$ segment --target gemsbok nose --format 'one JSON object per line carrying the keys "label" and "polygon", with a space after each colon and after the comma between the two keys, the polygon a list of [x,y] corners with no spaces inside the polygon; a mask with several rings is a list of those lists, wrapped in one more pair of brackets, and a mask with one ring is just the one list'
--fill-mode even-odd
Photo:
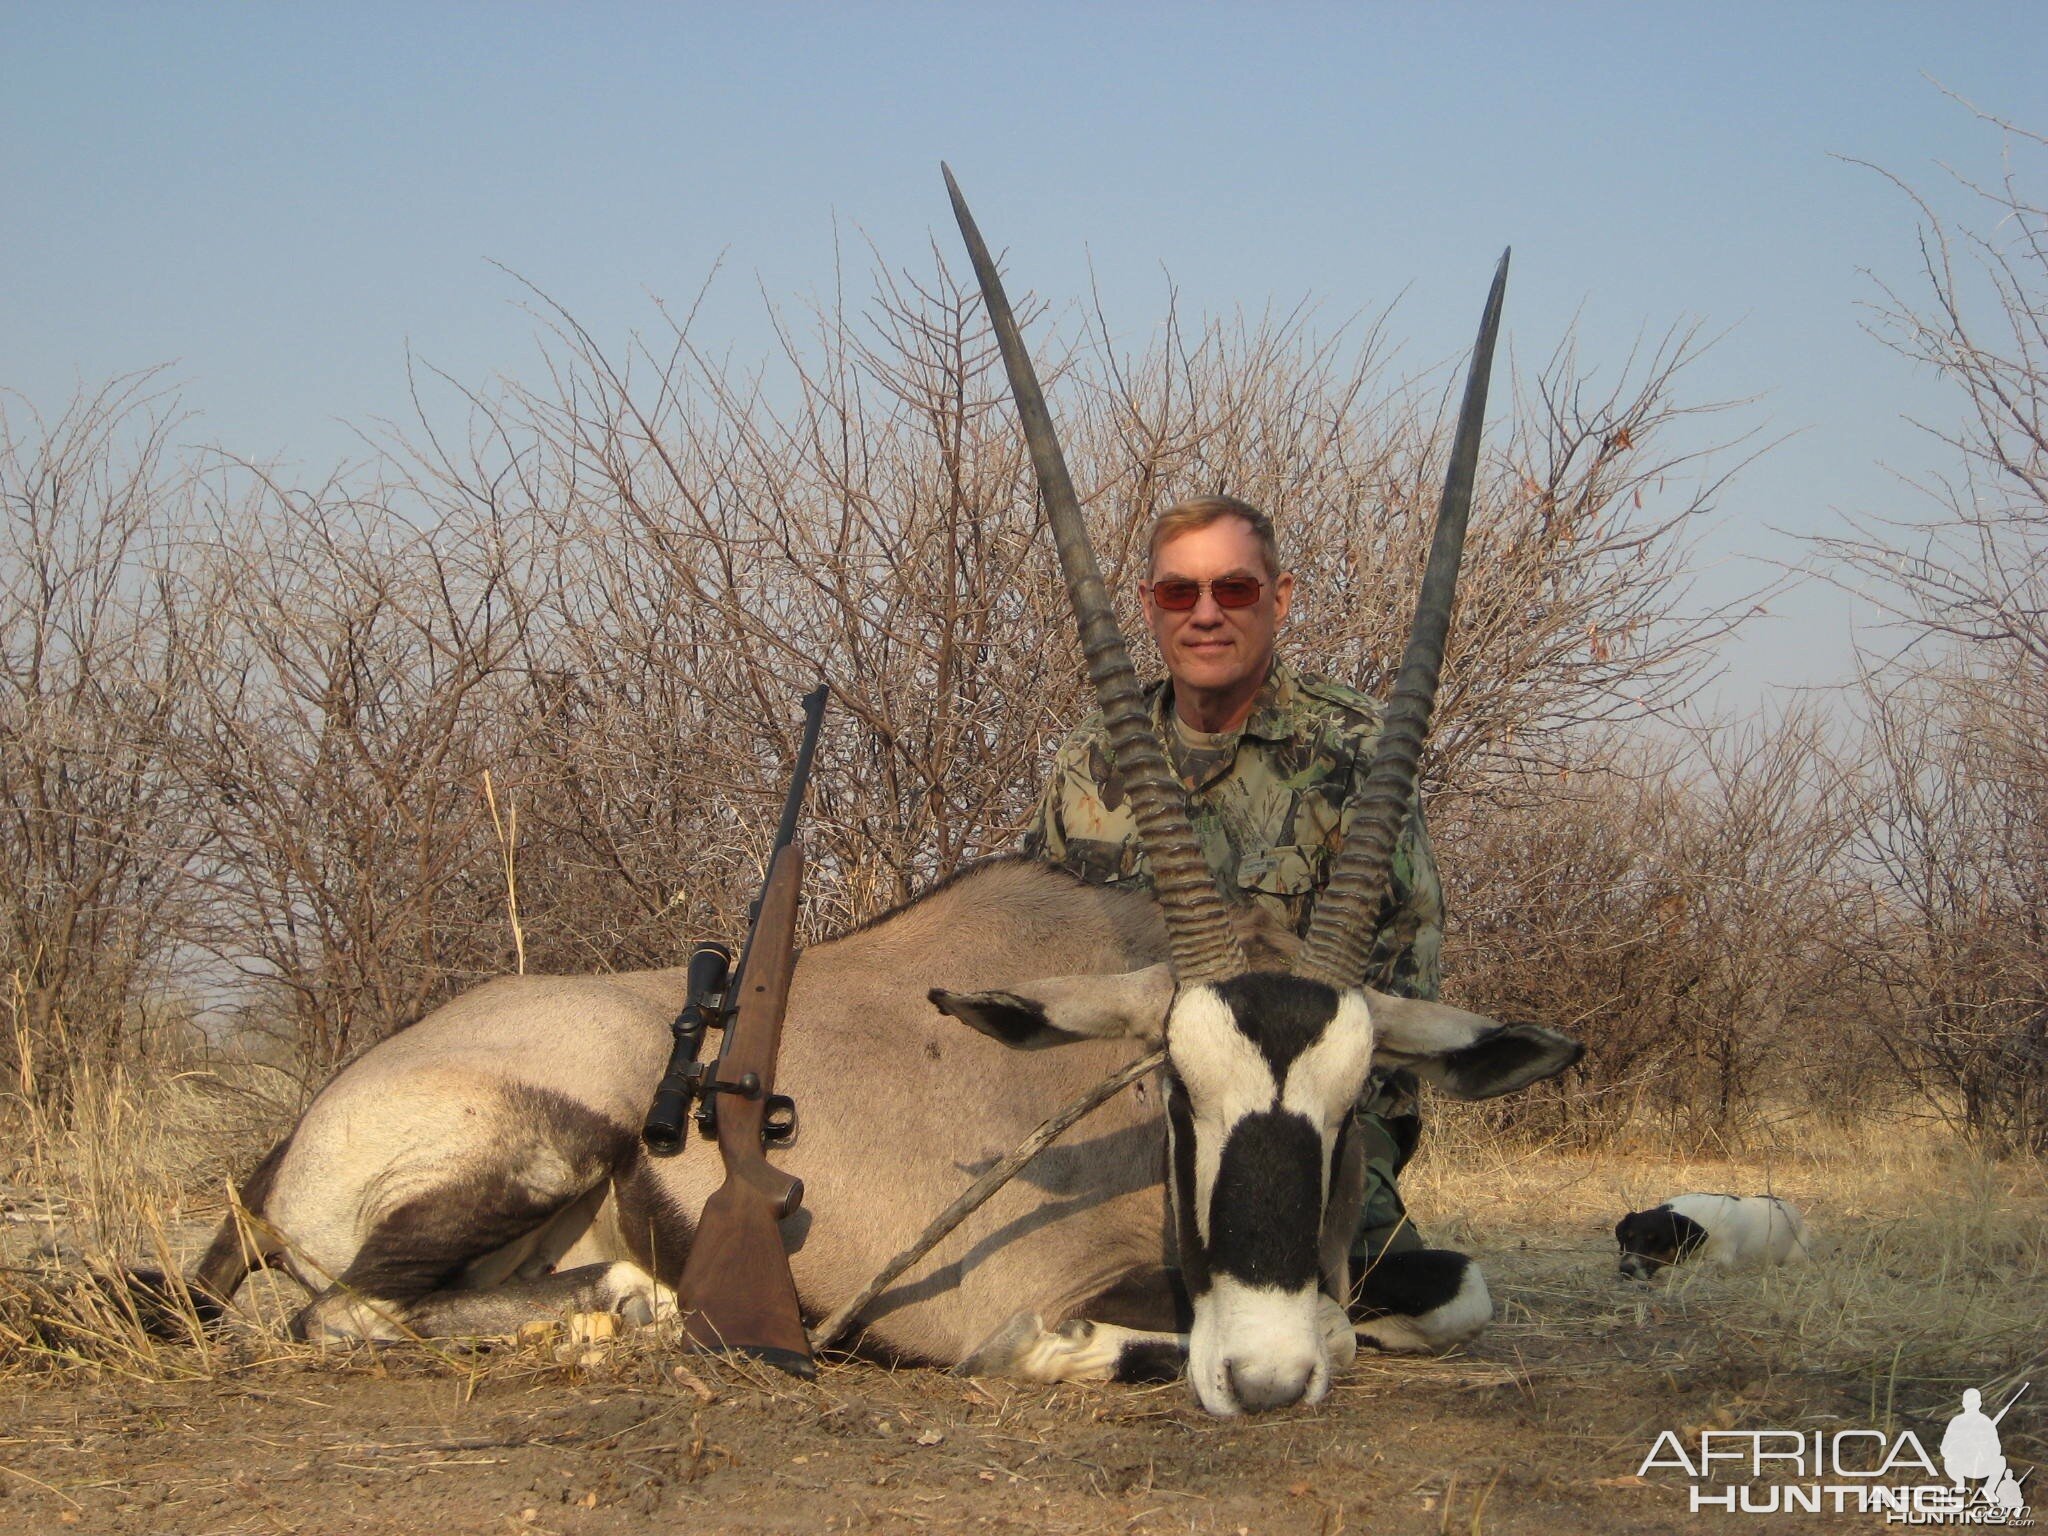
{"label": "gemsbok nose", "polygon": [[1241,1412],[1257,1412],[1290,1407],[1302,1402],[1317,1403],[1327,1394],[1329,1379],[1328,1361],[1318,1355],[1277,1357],[1266,1355],[1255,1358],[1234,1358],[1226,1364],[1224,1374],[1227,1388]]}

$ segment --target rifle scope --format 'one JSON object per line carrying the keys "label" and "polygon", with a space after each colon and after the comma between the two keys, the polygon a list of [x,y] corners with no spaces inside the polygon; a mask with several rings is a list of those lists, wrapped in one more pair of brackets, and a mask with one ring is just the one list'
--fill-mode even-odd
{"label": "rifle scope", "polygon": [[723,944],[703,943],[696,948],[689,960],[685,1006],[672,1025],[674,1043],[666,1071],[657,1088],[642,1129],[642,1141],[655,1156],[670,1156],[680,1151],[686,1137],[688,1114],[704,1069],[699,1057],[707,1028],[722,1020],[722,999],[727,982],[732,952]]}

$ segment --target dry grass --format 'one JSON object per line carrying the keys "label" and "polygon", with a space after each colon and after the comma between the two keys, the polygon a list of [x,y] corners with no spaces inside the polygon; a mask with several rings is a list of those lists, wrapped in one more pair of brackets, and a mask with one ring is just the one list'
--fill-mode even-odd
{"label": "dry grass", "polygon": [[114,1274],[131,1265],[173,1272],[190,1261],[225,1209],[230,1179],[246,1173],[299,1107],[299,1085],[287,1075],[257,1063],[230,1059],[137,1076],[128,1069],[77,1071],[70,1115],[60,1122],[27,1094],[0,1100],[0,1138],[12,1153],[0,1166],[0,1371],[56,1367],[174,1381],[212,1373],[218,1352],[206,1341],[194,1349],[169,1347],[143,1330],[130,1302],[75,1283],[85,1274]]}
{"label": "dry grass", "polygon": [[[1502,1311],[1493,1335],[1503,1342],[1615,1341],[1619,1347],[1653,1321],[1680,1324],[1676,1336],[1658,1335],[1654,1362],[1679,1377],[1737,1356],[1765,1373],[1774,1401],[1799,1404],[1804,1383],[1818,1401],[1848,1392],[1860,1399],[1859,1421],[1888,1428],[1903,1399],[1955,1398],[1967,1386],[2008,1388],[2048,1374],[2048,1166],[2031,1159],[1987,1160],[1928,1122],[1886,1121],[1845,1129],[1809,1122],[1771,1148],[1705,1158],[1639,1149],[1570,1154],[1480,1142],[1451,1125],[1428,1147],[1410,1176],[1410,1203],[1431,1239],[1469,1248],[1486,1261]],[[1810,1221],[1815,1261],[1747,1276],[1684,1268],[1649,1286],[1615,1274],[1612,1226],[1620,1215],[1689,1191],[1775,1194],[1793,1201]]]}
{"label": "dry grass", "polygon": [[[696,1528],[1142,1530],[1652,1531],[1684,1523],[1677,1492],[1632,1475],[1659,1428],[1936,1426],[1968,1385],[1999,1399],[2024,1380],[2048,1387],[2048,1182],[2038,1162],[1987,1163],[1911,1125],[1797,1132],[1771,1150],[1703,1160],[1637,1150],[1570,1153],[1490,1142],[1445,1114],[1409,1179],[1411,1208],[1428,1236],[1476,1252],[1491,1278],[1500,1318],[1476,1346],[1443,1360],[1364,1357],[1320,1410],[1228,1423],[1199,1414],[1181,1388],[1030,1387],[858,1364],[827,1366],[813,1385],[723,1361],[679,1361],[671,1339],[647,1332],[610,1345],[322,1350],[280,1336],[297,1288],[263,1275],[244,1290],[238,1325],[200,1347],[151,1339],[117,1298],[63,1284],[85,1262],[188,1260],[221,1208],[223,1158],[254,1159],[283,1113],[255,1081],[171,1076],[149,1093],[112,1084],[75,1131],[30,1149],[13,1177],[0,1296],[0,1462],[0,1532],[17,1516],[107,1530],[609,1530],[623,1510]],[[1822,1252],[1813,1264],[1749,1276],[1686,1271],[1646,1286],[1616,1276],[1610,1227],[1621,1212],[1688,1189],[1779,1192],[1806,1210]],[[2020,1412],[2006,1426],[2006,1449],[2019,1465],[2042,1459],[2041,1413]]]}

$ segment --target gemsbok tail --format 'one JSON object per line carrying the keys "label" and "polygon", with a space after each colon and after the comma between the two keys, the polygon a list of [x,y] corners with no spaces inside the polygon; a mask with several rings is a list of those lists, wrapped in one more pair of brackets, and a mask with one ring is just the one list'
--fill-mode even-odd
{"label": "gemsbok tail", "polygon": [[210,1327],[226,1315],[235,1294],[250,1274],[278,1257],[261,1222],[264,1206],[291,1139],[289,1134],[276,1143],[234,1191],[234,1208],[227,1213],[190,1276],[181,1280],[154,1269],[130,1268],[111,1286],[103,1276],[101,1284],[120,1293],[114,1297],[152,1337],[171,1339],[187,1338],[195,1326]]}

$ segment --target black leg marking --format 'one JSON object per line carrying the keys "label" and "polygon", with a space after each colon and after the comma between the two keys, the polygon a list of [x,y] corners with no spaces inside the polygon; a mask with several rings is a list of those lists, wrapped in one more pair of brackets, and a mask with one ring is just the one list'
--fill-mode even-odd
{"label": "black leg marking", "polygon": [[1471,1261],[1466,1255],[1448,1250],[1427,1249],[1385,1254],[1354,1279],[1352,1298],[1347,1310],[1354,1322],[1390,1315],[1416,1317],[1427,1313],[1456,1297]]}
{"label": "black leg marking", "polygon": [[187,1281],[152,1268],[135,1268],[113,1275],[94,1272],[89,1280],[116,1309],[131,1317],[149,1337],[174,1342],[190,1341],[195,1320],[203,1331],[219,1321],[228,1309],[224,1300]]}
{"label": "black leg marking", "polygon": [[1079,1309],[1080,1314],[1103,1325],[1143,1332],[1184,1333],[1192,1327],[1192,1307],[1178,1269],[1149,1267],[1123,1277],[1118,1282],[1084,1303]]}
{"label": "black leg marking", "polygon": [[[380,1220],[337,1281],[346,1291],[406,1305],[458,1281],[470,1263],[529,1233],[570,1202],[582,1196],[635,1151],[636,1132],[558,1093],[519,1085],[501,1094],[508,1136],[483,1164],[450,1168],[447,1182],[404,1203]],[[540,1189],[526,1176],[544,1151],[546,1166],[568,1166],[569,1178]]]}
{"label": "black leg marking", "polygon": [[1185,1343],[1177,1340],[1145,1340],[1126,1343],[1119,1354],[1112,1377],[1115,1382],[1127,1384],[1150,1384],[1176,1381],[1185,1375],[1188,1351]]}
{"label": "black leg marking", "polygon": [[647,1157],[637,1155],[616,1185],[619,1225],[631,1258],[665,1285],[674,1286],[679,1279],[695,1233],[693,1215],[666,1190]]}
{"label": "black leg marking", "polygon": [[1349,1311],[1359,1344],[1397,1352],[1438,1351],[1477,1335],[1493,1318],[1492,1300],[1479,1267],[1464,1255],[1447,1250],[1421,1250],[1384,1254],[1362,1275]]}

